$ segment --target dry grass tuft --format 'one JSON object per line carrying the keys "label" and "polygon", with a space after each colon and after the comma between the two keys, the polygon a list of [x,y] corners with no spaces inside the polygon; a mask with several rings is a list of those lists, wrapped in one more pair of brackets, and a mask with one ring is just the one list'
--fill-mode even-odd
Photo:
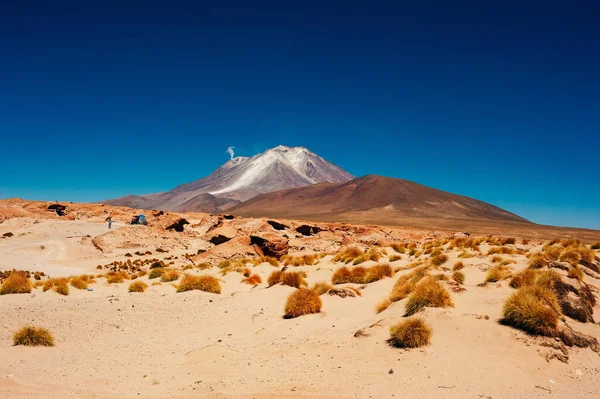
{"label": "dry grass tuft", "polygon": [[310,289],[314,291],[319,295],[322,295],[326,293],[333,288],[330,284],[324,281],[320,282],[318,282],[314,283]]}
{"label": "dry grass tuft", "polygon": [[17,345],[30,346],[47,346],[49,347],[54,346],[54,339],[52,335],[48,330],[43,328],[26,326],[17,331],[13,336],[13,343],[16,347]]}
{"label": "dry grass tuft", "polygon": [[433,256],[432,256],[430,260],[432,264],[436,266],[440,266],[446,262],[447,262],[448,258],[446,255],[442,254],[438,254]]}
{"label": "dry grass tuft", "polygon": [[221,292],[221,286],[219,280],[214,277],[210,276],[201,276],[185,275],[177,287],[177,292],[184,292],[192,290],[198,290],[211,293],[220,294]]}
{"label": "dry grass tuft", "polygon": [[386,277],[392,277],[394,272],[389,264],[380,264],[371,267],[367,269],[366,273],[363,279],[363,283],[367,284],[373,282],[380,280]]}
{"label": "dry grass tuft", "polygon": [[454,305],[449,293],[441,283],[432,278],[428,278],[417,284],[413,292],[409,297],[405,306],[407,316],[413,315],[425,307],[453,307]]}
{"label": "dry grass tuft", "polygon": [[281,276],[282,272],[281,270],[275,270],[277,271],[273,271],[269,276],[267,281],[268,285],[268,287],[270,287],[279,283],[280,281]]}
{"label": "dry grass tuft", "polygon": [[248,284],[252,285],[256,285],[262,283],[262,278],[257,274],[251,274],[251,275],[243,279],[242,282]]}
{"label": "dry grass tuft", "polygon": [[148,276],[149,279],[153,279],[161,277],[165,271],[165,269],[161,268],[156,268],[151,270]]}
{"label": "dry grass tuft", "polygon": [[288,319],[297,317],[308,314],[319,313],[321,309],[322,302],[319,296],[315,291],[305,288],[301,288],[290,294],[286,302],[284,311],[285,313],[284,318]]}
{"label": "dry grass tuft", "polygon": [[532,269],[539,269],[544,267],[548,265],[549,264],[549,260],[547,256],[545,254],[541,253],[533,253],[529,258],[528,267]]}
{"label": "dry grass tuft", "polygon": [[503,316],[502,323],[525,331],[532,334],[547,336],[555,336],[558,330],[559,310],[560,308],[555,293],[550,289],[534,285],[521,288],[510,296],[506,301],[503,308]]}
{"label": "dry grass tuft", "polygon": [[361,257],[366,257],[365,253],[361,250],[357,248],[352,247],[340,251],[333,256],[332,261],[335,262],[342,262],[347,264],[353,262],[357,258]]}
{"label": "dry grass tuft", "polygon": [[574,278],[578,280],[582,280],[584,276],[584,274],[582,270],[579,267],[575,266],[570,269],[569,270],[567,276],[571,278]]}
{"label": "dry grass tuft", "polygon": [[376,313],[378,314],[382,312],[388,308],[393,302],[390,297],[387,297],[376,305]]}
{"label": "dry grass tuft", "polygon": [[406,248],[405,244],[401,243],[394,243],[389,246],[395,251],[402,254],[406,253]]}
{"label": "dry grass tuft", "polygon": [[576,266],[579,262],[581,259],[581,255],[577,248],[566,248],[561,254],[559,260],[571,264],[571,266]]}
{"label": "dry grass tuft", "polygon": [[13,270],[10,275],[6,278],[0,287],[0,295],[11,294],[15,294],[30,293],[32,289],[32,285],[30,281],[25,273]]}
{"label": "dry grass tuft", "polygon": [[131,283],[128,289],[128,292],[137,292],[141,293],[145,292],[146,288],[148,287],[147,284],[141,281],[136,281],[132,283]]}
{"label": "dry grass tuft", "polygon": [[161,282],[170,282],[175,281],[179,279],[179,273],[175,270],[166,269],[162,274],[161,277]]}
{"label": "dry grass tuft", "polygon": [[590,248],[593,250],[600,250],[600,241],[598,242],[597,242],[593,244],[592,244]]}
{"label": "dry grass tuft", "polygon": [[271,265],[275,267],[279,267],[279,263],[277,259],[273,257],[267,256],[261,256],[260,261],[265,263],[269,263]]}
{"label": "dry grass tuft", "polygon": [[460,261],[458,261],[453,265],[452,270],[454,271],[458,271],[464,268],[464,264]]}
{"label": "dry grass tuft", "polygon": [[51,289],[56,292],[60,294],[65,296],[69,294],[68,280],[65,278],[52,278],[45,281],[41,289],[45,292]]}
{"label": "dry grass tuft", "polygon": [[489,269],[485,279],[485,283],[494,282],[498,282],[510,277],[512,274],[512,270],[510,267],[503,265],[495,265]]}
{"label": "dry grass tuft", "polygon": [[452,275],[452,279],[457,283],[459,284],[463,284],[464,282],[465,277],[463,273],[459,271],[454,271]]}
{"label": "dry grass tuft", "polygon": [[535,284],[538,274],[536,270],[528,268],[514,275],[510,281],[509,285],[514,288],[518,288]]}
{"label": "dry grass tuft", "polygon": [[502,254],[509,255],[518,253],[518,251],[512,248],[508,247],[501,246],[497,246],[489,249],[487,255]]}
{"label": "dry grass tuft", "polygon": [[291,287],[298,288],[302,286],[307,286],[307,283],[304,278],[305,274],[302,272],[283,272],[280,277],[280,281],[283,285],[287,285]]}
{"label": "dry grass tuft", "polygon": [[422,319],[414,317],[403,321],[390,327],[390,338],[388,341],[392,346],[402,348],[414,348],[424,346],[429,344],[432,332],[428,325],[422,320]]}
{"label": "dry grass tuft", "polygon": [[84,290],[88,288],[88,282],[79,276],[80,277],[72,277],[70,282],[73,287],[77,289]]}
{"label": "dry grass tuft", "polygon": [[399,255],[391,255],[389,258],[389,262],[393,262],[401,260],[403,258]]}

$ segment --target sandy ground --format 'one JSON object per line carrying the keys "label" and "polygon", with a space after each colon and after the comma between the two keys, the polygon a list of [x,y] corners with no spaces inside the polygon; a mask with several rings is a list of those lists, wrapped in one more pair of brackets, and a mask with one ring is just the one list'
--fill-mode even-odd
{"label": "sandy ground", "polygon": [[[264,398],[319,398],[323,399],[370,398],[600,398],[600,356],[588,348],[569,348],[569,363],[546,359],[554,349],[541,346],[536,338],[498,323],[505,298],[515,291],[505,281],[480,287],[490,263],[489,255],[463,259],[466,291],[451,294],[455,308],[428,308],[420,314],[433,330],[431,345],[406,351],[388,346],[389,326],[403,319],[405,300],[397,302],[378,315],[374,307],[388,296],[397,277],[409,271],[399,271],[396,276],[371,283],[362,289],[362,297],[350,298],[322,295],[322,313],[287,320],[282,318],[285,301],[294,288],[279,285],[269,288],[264,282],[255,287],[242,283],[242,275],[234,271],[222,277],[218,268],[187,270],[192,274],[210,274],[222,279],[222,294],[211,294],[197,291],[176,293],[175,282],[152,286],[153,279],[139,278],[150,286],[145,293],[128,293],[129,282],[108,285],[102,276],[86,290],[71,288],[68,297],[38,288],[27,294],[0,296],[0,398],[222,398],[239,399]],[[44,272],[54,277],[98,272],[95,266],[125,259],[125,253],[137,250],[134,238],[117,246],[120,237],[134,237],[137,232],[150,233],[114,222],[114,231],[107,235],[107,225],[99,220],[64,220],[18,217],[2,221],[0,232],[13,231],[14,237],[0,240],[0,270],[19,269]],[[12,346],[12,334],[26,324],[49,328],[56,340],[56,346],[49,348]],[[180,256],[201,244],[192,233],[184,243],[176,233],[160,232],[147,247],[169,245],[170,253],[145,257]],[[334,270],[342,265],[325,258],[315,266],[290,267],[308,272],[308,282],[329,281]],[[575,329],[600,339],[600,326],[568,320]],[[264,263],[251,269],[265,280],[275,268]],[[527,266],[524,255],[502,255],[518,262],[510,266],[517,271]],[[111,249],[100,252],[91,241],[100,236]],[[413,261],[405,255],[391,266],[401,268]],[[448,268],[457,260],[457,252],[449,251]],[[356,331],[365,327],[370,336],[354,337]],[[585,275],[585,281],[599,287],[600,281]],[[600,320],[600,308],[595,307],[595,320]],[[180,258],[172,268],[186,264]]]}

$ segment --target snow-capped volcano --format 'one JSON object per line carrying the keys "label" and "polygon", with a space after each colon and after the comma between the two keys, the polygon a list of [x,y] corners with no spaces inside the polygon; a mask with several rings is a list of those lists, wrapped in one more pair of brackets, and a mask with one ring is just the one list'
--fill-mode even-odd
{"label": "snow-capped volcano", "polygon": [[[261,194],[283,189],[307,186],[324,182],[340,183],[351,180],[353,176],[342,169],[303,147],[289,147],[281,145],[251,157],[234,157],[207,177],[179,186],[168,192],[140,197],[130,196],[108,201],[108,204],[130,206],[148,209],[158,209],[188,211],[203,211],[214,212]],[[204,207],[208,199],[215,199],[207,202],[217,206],[217,209]]]}

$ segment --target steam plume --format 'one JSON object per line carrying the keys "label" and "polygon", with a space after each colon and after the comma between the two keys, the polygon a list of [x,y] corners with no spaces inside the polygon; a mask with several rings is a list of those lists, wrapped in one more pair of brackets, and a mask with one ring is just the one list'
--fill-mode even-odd
{"label": "steam plume", "polygon": [[232,146],[229,146],[231,147],[228,147],[226,151],[230,156],[231,159],[235,158],[234,157],[234,153],[233,149],[236,147]]}

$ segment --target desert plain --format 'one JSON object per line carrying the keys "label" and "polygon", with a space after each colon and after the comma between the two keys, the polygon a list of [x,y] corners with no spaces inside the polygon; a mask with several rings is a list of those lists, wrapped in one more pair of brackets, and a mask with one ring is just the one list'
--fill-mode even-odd
{"label": "desert plain", "polygon": [[[15,199],[0,201],[0,267],[4,284],[12,273],[26,275],[32,289],[26,293],[0,295],[0,398],[328,398],[600,398],[600,338],[598,292],[600,281],[599,237],[588,231],[581,241],[575,230],[552,241],[552,229],[534,237],[529,230],[520,235],[517,227],[495,233],[459,230],[317,222],[204,214],[148,211],[97,204],[64,204],[66,211],[61,217],[47,203]],[[546,287],[554,297],[541,305],[550,314],[547,329],[536,331],[507,321],[506,304],[510,296],[534,286]],[[408,320],[420,319],[431,333],[426,343],[417,347],[397,347],[390,342],[390,327]],[[318,296],[318,309],[296,317],[286,317],[288,297],[301,290],[309,290]],[[54,338],[54,346],[15,345],[13,335],[26,325],[47,329]],[[214,276],[219,293],[183,289],[186,278]],[[444,300],[417,301],[416,294],[427,283],[444,292]],[[127,224],[139,212],[147,215],[149,226]],[[129,292],[132,284],[146,285],[145,292]],[[113,220],[111,230],[105,221],[108,216]]]}

